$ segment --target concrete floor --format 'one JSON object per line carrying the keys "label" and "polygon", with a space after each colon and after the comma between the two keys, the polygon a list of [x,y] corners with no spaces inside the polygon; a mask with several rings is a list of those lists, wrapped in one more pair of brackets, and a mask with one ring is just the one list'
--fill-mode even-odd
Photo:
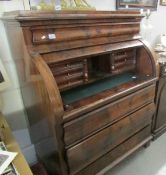
{"label": "concrete floor", "polygon": [[166,175],[166,134],[165,134],[163,135],[155,141],[151,143],[150,147],[149,147],[146,149],[142,149],[125,160],[111,170],[104,174],[107,175]]}

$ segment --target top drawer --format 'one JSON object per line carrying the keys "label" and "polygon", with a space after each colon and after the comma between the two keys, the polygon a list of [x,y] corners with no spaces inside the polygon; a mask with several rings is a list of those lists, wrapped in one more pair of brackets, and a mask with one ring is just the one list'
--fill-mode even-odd
{"label": "top drawer", "polygon": [[68,146],[83,140],[87,137],[91,135],[114,122],[120,119],[125,115],[129,115],[128,114],[145,105],[154,101],[155,90],[155,86],[151,84],[151,86],[141,90],[133,94],[127,96],[113,103],[107,105],[99,109],[82,116],[77,119],[73,120],[72,121],[65,124],[64,125],[64,138],[66,146]]}

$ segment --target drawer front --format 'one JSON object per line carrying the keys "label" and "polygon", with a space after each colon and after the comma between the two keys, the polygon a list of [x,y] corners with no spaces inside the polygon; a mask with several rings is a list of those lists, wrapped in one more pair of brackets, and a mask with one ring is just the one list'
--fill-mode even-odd
{"label": "drawer front", "polygon": [[65,72],[71,71],[77,69],[81,69],[83,70],[87,64],[87,60],[85,58],[84,60],[71,62],[63,63],[64,62],[60,63],[54,64],[49,65],[50,68],[54,74],[55,75],[63,74]]}
{"label": "drawer front", "polygon": [[117,147],[91,164],[81,171],[76,174],[79,175],[94,175],[96,174],[111,164],[114,166],[118,164],[121,161],[127,156],[131,154],[141,147],[143,146],[152,139],[151,132],[151,128],[152,127],[148,126],[123,143],[124,144],[121,144]]}
{"label": "drawer front", "polygon": [[132,50],[121,51],[115,52],[111,54],[111,72],[114,74],[120,73],[135,69],[136,63],[136,50],[134,49],[130,49]]}
{"label": "drawer front", "polygon": [[85,138],[90,135],[106,126],[111,124],[114,121],[119,119],[140,107],[144,105],[154,101],[155,90],[155,86],[150,86],[133,94],[126,97],[114,103],[112,103],[100,109],[85,115],[79,118],[65,124],[64,127],[64,138],[66,146],[68,146]]}
{"label": "drawer front", "polygon": [[84,83],[84,82],[88,80],[88,76],[87,61],[86,59],[82,59],[84,60],[74,61],[74,62],[60,63],[49,65],[50,68],[53,74],[60,89],[64,89],[70,87],[80,85]]}
{"label": "drawer front", "polygon": [[69,63],[71,62],[63,64],[59,64],[55,65],[54,75],[55,73],[55,75],[62,74],[65,72],[74,70],[77,69],[75,70],[79,69],[83,69],[84,67],[84,62],[82,61],[83,62],[79,62]]}
{"label": "drawer front", "polygon": [[64,82],[68,82],[76,79],[83,79],[83,72],[76,72],[72,73],[68,73],[58,76],[56,76],[57,85],[58,84],[60,84]]}
{"label": "drawer front", "polygon": [[145,107],[138,111],[128,116],[116,123],[98,133],[77,145],[67,150],[67,154],[68,162],[71,174],[75,174],[74,173],[79,171],[87,166],[105,154],[111,150],[142,129],[151,124],[152,117],[155,108],[153,102]]}
{"label": "drawer front", "polygon": [[83,72],[83,65],[80,66],[68,69],[64,69],[63,71],[52,70],[53,74],[57,77],[65,74],[70,74],[79,72]]}

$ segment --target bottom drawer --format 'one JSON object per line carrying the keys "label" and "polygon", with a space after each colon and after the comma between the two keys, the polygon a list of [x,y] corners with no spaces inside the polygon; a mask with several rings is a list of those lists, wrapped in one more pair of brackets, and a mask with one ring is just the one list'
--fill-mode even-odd
{"label": "bottom drawer", "polygon": [[71,174],[75,174],[79,171],[87,166],[114,148],[139,131],[150,124],[152,119],[152,116],[154,112],[154,104],[152,103],[128,116],[116,123],[98,133],[82,142],[79,144],[67,150],[67,154],[68,162]]}
{"label": "bottom drawer", "polygon": [[152,139],[151,132],[151,128],[152,127],[148,126],[126,141],[114,149],[103,156],[99,159],[94,162],[81,171],[76,174],[77,175],[94,175],[101,171],[104,168],[108,166],[111,168],[116,165],[125,158],[131,154],[144,145]]}

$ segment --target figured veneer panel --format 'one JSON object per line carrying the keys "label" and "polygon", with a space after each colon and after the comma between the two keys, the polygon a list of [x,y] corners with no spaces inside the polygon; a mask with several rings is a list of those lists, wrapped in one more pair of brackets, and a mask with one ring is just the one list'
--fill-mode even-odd
{"label": "figured veneer panel", "polygon": [[[33,38],[33,44],[42,44],[52,42],[64,42],[76,40],[85,40],[91,38],[106,37],[123,35],[130,34],[138,34],[140,28],[139,23],[134,23],[136,24],[117,24],[115,25],[107,24],[100,26],[95,25],[93,26],[87,26],[85,25],[81,27],[65,27],[61,28],[51,27],[46,30],[38,27],[37,29],[33,28],[31,29]],[[52,39],[50,36],[51,34],[53,37]]]}
{"label": "figured veneer panel", "polygon": [[137,70],[141,76],[142,75],[144,74],[145,75],[153,76],[154,72],[153,71],[153,66],[151,58],[150,60],[150,56],[149,53],[144,49],[146,48],[141,47],[143,48],[139,48],[137,51],[137,57],[140,59],[137,59],[137,63],[136,68],[137,66]]}
{"label": "figured veneer panel", "polygon": [[[119,42],[123,40],[124,41],[134,40],[139,39],[141,38],[139,34],[135,35],[131,34],[126,34],[128,35],[121,35],[117,37],[117,36],[106,37],[94,38],[90,38],[86,40],[79,40],[58,42],[50,42],[49,45],[49,52],[59,51],[63,51],[67,49],[71,49],[83,47],[90,47],[92,46],[105,44]],[[48,52],[48,45],[46,44],[41,44],[39,45],[34,45],[33,50],[42,54]]]}
{"label": "figured veneer panel", "polygon": [[[124,159],[144,145],[152,139],[151,132],[151,127],[149,124],[149,126],[140,131],[135,135],[124,142],[103,156],[98,159],[82,170],[79,172],[75,174],[78,175],[92,175],[96,174],[105,168],[109,168],[110,169],[116,165]],[[72,175],[76,173],[71,173]],[[110,167],[107,167],[108,166]]]}
{"label": "figured veneer panel", "polygon": [[101,129],[106,126],[110,125],[111,123],[120,119],[126,115],[143,106],[154,101],[155,86],[153,85],[149,87],[148,87],[128,96],[116,101],[116,103],[112,103],[92,112],[85,115],[79,117],[79,118],[65,124],[64,125],[64,138],[66,146],[68,146],[83,139],[89,135],[95,134],[94,133],[94,132]]}
{"label": "figured veneer panel", "polygon": [[151,123],[152,117],[154,113],[155,107],[154,103],[152,103],[138,111],[128,116],[120,121],[116,123],[96,134],[86,140],[71,148],[67,150],[67,157],[70,170],[71,174],[75,174],[87,166],[118,145],[133,135],[137,132],[145,127]]}

